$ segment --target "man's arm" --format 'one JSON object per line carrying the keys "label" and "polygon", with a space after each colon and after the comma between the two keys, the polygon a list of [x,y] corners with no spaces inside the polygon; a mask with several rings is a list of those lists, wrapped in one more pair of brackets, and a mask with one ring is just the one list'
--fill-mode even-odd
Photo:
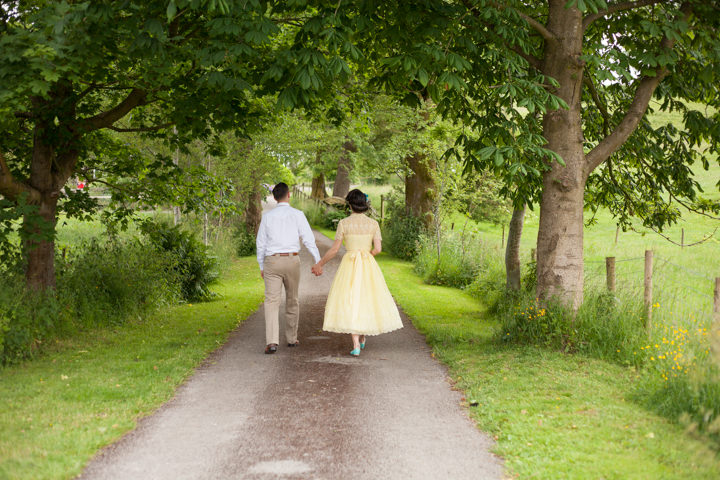
{"label": "man's arm", "polygon": [[303,243],[315,260],[315,264],[319,262],[321,258],[315,240],[312,230],[303,212],[299,212],[300,219],[299,226],[299,235]]}
{"label": "man's arm", "polygon": [[263,216],[259,227],[257,236],[256,241],[256,245],[257,259],[261,272],[261,276],[264,276],[263,272],[264,270],[264,262],[266,250],[267,242],[267,236],[266,227],[265,216]]}

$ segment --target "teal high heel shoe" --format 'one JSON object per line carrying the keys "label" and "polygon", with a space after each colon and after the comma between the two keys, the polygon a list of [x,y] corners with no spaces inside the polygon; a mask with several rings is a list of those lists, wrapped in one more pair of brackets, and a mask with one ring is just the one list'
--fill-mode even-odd
{"label": "teal high heel shoe", "polygon": [[[365,346],[366,342],[364,341],[361,343],[360,344],[360,349],[363,350],[365,349]],[[367,339],[363,336],[364,340],[365,340]]]}
{"label": "teal high heel shoe", "polygon": [[350,355],[355,356],[357,356],[356,357],[360,355],[361,349],[353,349],[350,353]]}

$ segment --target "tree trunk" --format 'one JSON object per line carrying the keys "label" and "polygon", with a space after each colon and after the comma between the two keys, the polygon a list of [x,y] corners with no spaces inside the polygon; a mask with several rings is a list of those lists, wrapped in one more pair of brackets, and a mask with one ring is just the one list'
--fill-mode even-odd
{"label": "tree trunk", "polygon": [[328,196],[326,192],[325,185],[325,179],[324,174],[320,173],[312,179],[311,194],[311,198],[320,200],[324,200]]}
{"label": "tree trunk", "polygon": [[557,80],[560,85],[552,92],[567,103],[569,108],[548,111],[543,118],[543,134],[548,143],[547,148],[557,153],[565,161],[565,167],[553,161],[550,169],[543,174],[543,187],[540,205],[540,220],[537,244],[537,296],[542,299],[556,297],[565,304],[577,309],[583,301],[583,219],[584,191],[587,178],[583,148],[583,138],[580,100],[583,74],[583,64],[580,59],[582,44],[582,15],[576,7],[565,8],[566,0],[551,0],[547,28],[557,39],[545,41],[543,73]]}
{"label": "tree trunk", "polygon": [[409,213],[421,218],[426,227],[430,226],[432,222],[432,211],[436,188],[434,173],[436,169],[436,163],[429,159],[422,153],[416,153],[406,158],[406,161],[412,173],[405,177],[405,203]]}
{"label": "tree trunk", "polygon": [[25,236],[23,244],[27,259],[26,282],[29,287],[35,290],[42,291],[55,288],[56,283],[54,262],[55,258],[55,243],[54,236],[56,223],[57,197],[44,196],[36,215],[25,215],[23,221],[23,228]]}
{"label": "tree trunk", "polygon": [[520,208],[514,208],[509,227],[508,235],[508,239],[505,256],[506,274],[506,288],[517,291],[520,290],[521,284],[520,245],[526,209],[525,204]]}
{"label": "tree trunk", "polygon": [[23,218],[22,238],[23,248],[27,259],[26,280],[28,287],[38,291],[52,289],[56,286],[54,261],[55,247],[54,240],[59,189],[53,177],[54,160],[56,156],[54,149],[44,143],[43,137],[47,129],[46,125],[40,124],[36,126],[33,147],[33,155],[31,161],[29,183],[31,187],[40,192],[40,201],[36,212],[26,214]]}
{"label": "tree trunk", "polygon": [[253,232],[256,236],[262,217],[262,201],[263,195],[262,191],[263,187],[259,184],[249,196],[248,201],[247,208],[245,212],[245,223],[249,232]]}
{"label": "tree trunk", "polygon": [[333,196],[344,198],[348,193],[350,189],[350,174],[352,170],[352,165],[350,153],[358,152],[355,143],[351,140],[347,139],[343,144],[343,149],[339,159],[337,173],[333,188]]}

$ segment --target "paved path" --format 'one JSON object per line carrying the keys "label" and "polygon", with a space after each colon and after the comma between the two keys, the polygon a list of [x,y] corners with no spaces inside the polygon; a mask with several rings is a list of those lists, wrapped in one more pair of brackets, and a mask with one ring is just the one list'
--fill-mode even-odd
{"label": "paved path", "polygon": [[[290,349],[282,342],[276,355],[264,355],[264,324],[262,307],[232,334],[226,345],[213,354],[177,392],[174,398],[151,416],[139,421],[138,428],[93,458],[80,479],[325,479],[329,480],[380,479],[495,479],[503,477],[501,461],[488,452],[492,440],[477,430],[460,405],[460,395],[451,389],[444,368],[430,356],[429,347],[403,314],[404,329],[368,339],[367,348],[358,359],[349,356],[350,336],[321,332],[324,302],[341,255],[325,266],[325,274],[317,279],[309,272],[312,259],[304,250],[302,256],[300,347]],[[325,236],[315,234],[322,254],[332,244]]]}

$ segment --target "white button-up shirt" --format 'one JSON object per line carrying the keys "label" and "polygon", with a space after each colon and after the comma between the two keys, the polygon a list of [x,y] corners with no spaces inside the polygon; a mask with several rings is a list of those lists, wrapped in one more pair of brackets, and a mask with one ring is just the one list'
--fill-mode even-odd
{"label": "white button-up shirt", "polygon": [[299,238],[314,258],[316,263],[321,259],[311,228],[303,212],[292,207],[286,202],[280,202],[275,208],[263,214],[256,241],[257,253],[257,260],[261,270],[263,270],[265,257],[280,253],[291,253],[300,251]]}

